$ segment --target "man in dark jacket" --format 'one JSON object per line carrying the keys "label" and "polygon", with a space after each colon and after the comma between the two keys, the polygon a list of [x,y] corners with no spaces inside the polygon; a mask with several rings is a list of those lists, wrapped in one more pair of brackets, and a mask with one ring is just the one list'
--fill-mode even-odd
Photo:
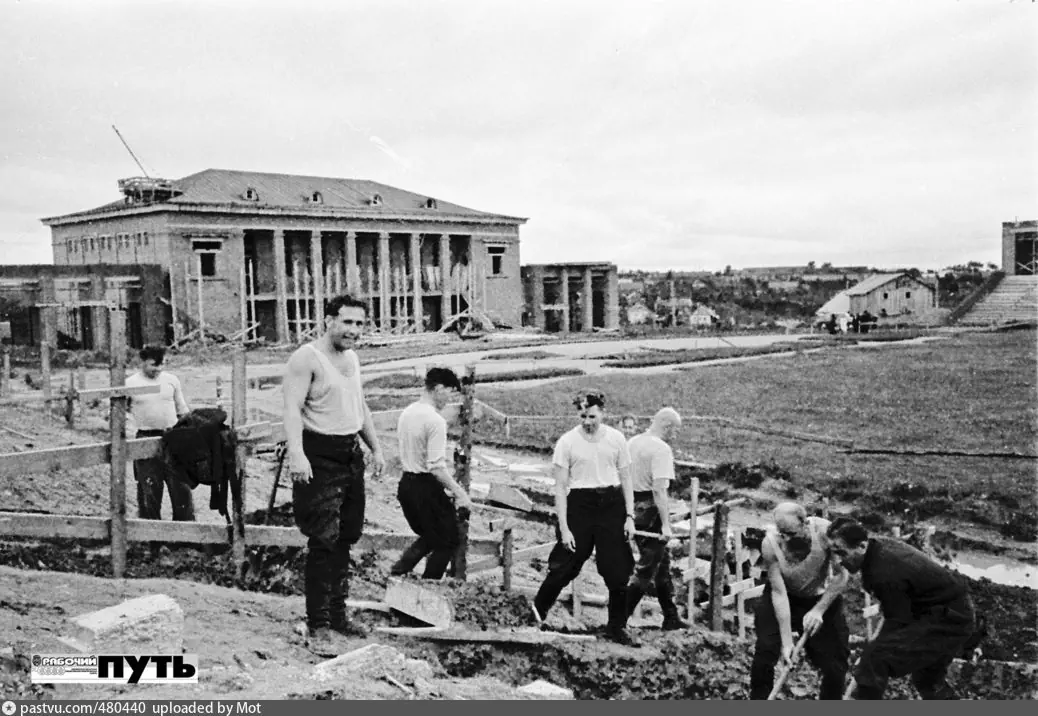
{"label": "man in dark jacket", "polygon": [[964,578],[942,567],[922,552],[897,539],[869,536],[861,524],[848,517],[837,517],[827,530],[831,551],[849,572],[861,572],[862,586],[880,602],[884,623],[878,635],[864,649],[854,673],[855,686],[851,694],[852,699],[881,699],[889,679],[910,675],[922,699],[947,700],[960,698],[945,680],[947,669],[973,636],[975,625],[974,609]]}

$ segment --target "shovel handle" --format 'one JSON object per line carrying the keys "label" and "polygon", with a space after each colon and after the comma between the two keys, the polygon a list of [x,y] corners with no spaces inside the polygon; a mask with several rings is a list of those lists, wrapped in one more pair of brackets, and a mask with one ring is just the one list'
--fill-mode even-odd
{"label": "shovel handle", "polygon": [[798,640],[791,655],[789,663],[783,665],[777,678],[774,686],[767,700],[775,700],[778,694],[784,686],[786,680],[793,669],[798,663],[800,654],[807,641],[808,636],[805,631]]}
{"label": "shovel handle", "polygon": [[660,541],[669,541],[670,539],[685,540],[690,539],[690,535],[674,535],[669,538],[665,537],[661,534],[657,533],[636,530],[633,535],[643,537],[656,539]]}

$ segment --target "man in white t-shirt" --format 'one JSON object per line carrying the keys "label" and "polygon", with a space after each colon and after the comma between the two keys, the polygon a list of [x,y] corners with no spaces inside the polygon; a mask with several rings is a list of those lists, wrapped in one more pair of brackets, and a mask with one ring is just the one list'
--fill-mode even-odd
{"label": "man in white t-shirt", "polygon": [[[161,392],[132,396],[129,400],[128,433],[140,438],[160,436],[181,417],[189,412],[179,379],[173,374],[162,369],[165,351],[161,346],[148,346],[140,350],[140,369],[125,380],[127,387],[159,386]],[[164,487],[169,489],[172,517],[176,521],[191,521],[195,519],[191,488],[166,469],[164,461],[161,457],[134,460],[134,473],[137,484],[138,514],[141,519],[160,520]]]}
{"label": "man in white t-shirt", "polygon": [[664,407],[656,413],[648,430],[630,439],[628,445],[632,463],[631,469],[635,503],[635,526],[638,531],[660,534],[662,539],[636,536],[635,540],[639,553],[638,561],[628,587],[628,615],[632,614],[642,597],[654,586],[664,618],[662,628],[666,630],[682,629],[688,626],[680,617],[674,599],[674,587],[670,572],[670,561],[667,543],[673,536],[669,516],[668,486],[674,477],[674,461],[672,449],[668,443],[681,426],[681,416],[672,407]]}
{"label": "man in white t-shirt", "polygon": [[467,492],[449,472],[447,457],[447,422],[440,412],[461,389],[461,384],[456,374],[448,368],[435,367],[428,370],[425,380],[425,389],[421,397],[402,411],[398,423],[399,449],[403,472],[398,488],[398,500],[408,524],[418,537],[391,568],[391,575],[409,574],[421,559],[426,558],[423,579],[441,579],[460,543],[458,512],[472,509],[472,502]]}
{"label": "man in white t-shirt", "polygon": [[565,587],[577,577],[593,550],[596,554],[596,565],[607,586],[609,595],[606,636],[615,642],[630,646],[638,646],[626,631],[627,611],[627,583],[633,567],[633,557],[629,541],[634,533],[633,493],[630,472],[630,459],[625,438],[621,432],[602,423],[605,400],[600,393],[580,394],[574,401],[582,423],[566,433],[557,441],[553,455],[558,541],[548,558],[548,572],[535,598],[534,606],[542,622]]}

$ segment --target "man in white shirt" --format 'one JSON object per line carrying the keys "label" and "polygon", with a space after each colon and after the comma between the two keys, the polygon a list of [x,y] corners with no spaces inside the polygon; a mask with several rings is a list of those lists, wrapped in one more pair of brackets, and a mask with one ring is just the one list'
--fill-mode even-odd
{"label": "man in white shirt", "polygon": [[391,575],[408,574],[422,558],[426,558],[423,579],[441,579],[460,543],[457,512],[472,509],[471,498],[450,473],[447,466],[447,422],[440,412],[462,387],[457,376],[451,369],[436,367],[427,372],[423,396],[402,411],[398,424],[399,450],[403,473],[398,489],[398,499],[408,524],[418,537],[391,568]]}
{"label": "man in white shirt", "polygon": [[[140,438],[160,436],[181,417],[189,412],[179,379],[170,372],[162,370],[165,352],[161,346],[148,346],[140,350],[140,369],[126,379],[125,385],[129,387],[159,386],[160,392],[133,396],[129,400],[129,428],[126,432]],[[137,484],[138,514],[141,519],[160,520],[164,486],[169,489],[172,519],[176,521],[191,521],[195,519],[191,488],[167,470],[162,457],[134,460],[134,473]]]}
{"label": "man in white shirt", "polygon": [[582,423],[565,434],[556,443],[553,459],[558,541],[548,558],[548,573],[535,598],[534,606],[542,622],[565,587],[577,577],[592,551],[596,551],[596,565],[607,586],[609,595],[606,637],[620,644],[638,646],[626,631],[627,611],[627,583],[633,567],[633,557],[629,541],[634,533],[633,493],[630,472],[630,459],[625,438],[620,431],[602,424],[605,399],[600,393],[580,394],[574,401]]}
{"label": "man in white shirt", "polygon": [[672,407],[664,407],[656,413],[648,430],[630,439],[628,445],[632,463],[631,470],[635,504],[635,526],[638,531],[660,534],[662,539],[636,536],[635,540],[639,553],[638,561],[628,587],[628,615],[632,614],[642,597],[654,586],[663,615],[663,630],[683,629],[688,626],[680,617],[674,599],[674,588],[670,570],[670,561],[667,543],[673,536],[669,515],[668,487],[674,476],[674,461],[672,449],[668,443],[681,426],[681,416]]}

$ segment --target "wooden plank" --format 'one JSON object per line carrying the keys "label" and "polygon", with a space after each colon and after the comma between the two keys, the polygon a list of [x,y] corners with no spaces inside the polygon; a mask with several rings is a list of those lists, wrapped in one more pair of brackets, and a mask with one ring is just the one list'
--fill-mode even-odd
{"label": "wooden plank", "polygon": [[[764,585],[754,585],[754,580],[748,579],[731,585],[732,592],[721,599],[721,606],[724,608],[730,607],[737,604],[737,599],[742,596],[745,599],[750,599],[758,597],[762,595],[764,590]],[[708,608],[710,601],[699,603],[699,608]]]}
{"label": "wooden plank", "polygon": [[[237,479],[237,490],[233,482],[231,487],[232,537],[232,547],[233,557],[239,576],[243,576],[247,567],[245,556],[245,501],[247,478],[246,464],[250,450],[246,444],[238,443],[235,449],[235,456]],[[232,408],[231,423],[235,428],[245,425],[247,420],[246,383],[246,356],[244,346],[238,346],[232,354]]]}
{"label": "wooden plank", "polygon": [[78,391],[78,395],[81,400],[108,400],[114,397],[131,397],[137,395],[156,394],[160,392],[160,386],[154,385],[131,387],[123,385],[114,385],[109,387],[85,390]]}
{"label": "wooden plank", "polygon": [[722,596],[726,575],[726,541],[728,521],[728,508],[722,503],[716,503],[714,528],[711,558],[711,565],[709,619],[710,628],[714,631],[723,631]]}
{"label": "wooden plank", "polygon": [[[472,421],[475,384],[475,366],[470,364],[466,368],[466,375],[462,383],[462,408],[460,414],[461,429],[462,433],[458,448],[460,452],[460,462],[456,469],[455,478],[462,490],[468,495],[471,484],[471,469],[473,436]],[[465,580],[467,573],[467,559],[469,536],[469,517],[467,512],[461,512],[458,517],[459,545],[454,555],[452,576],[457,579]]]}
{"label": "wooden plank", "polygon": [[[0,514],[0,535],[44,538],[61,537],[84,539],[107,539],[109,535],[109,517],[74,516],[11,512]],[[157,541],[202,544],[229,544],[229,527],[223,523],[177,522],[158,520],[127,519],[128,542]],[[257,546],[305,547],[308,539],[295,527],[245,525],[245,544]],[[382,532],[369,532],[362,535],[353,549],[360,551],[376,550],[380,551],[403,550],[414,541],[414,535]],[[470,541],[471,552],[480,556],[498,554],[499,542],[493,539],[477,538]]]}
{"label": "wooden plank", "polygon": [[437,641],[479,643],[498,643],[540,645],[563,641],[595,641],[596,636],[588,634],[569,634],[557,632],[543,631],[537,628],[523,628],[511,630],[498,630],[488,631],[463,628],[455,626],[447,629],[439,629],[415,630],[405,635],[421,639]]}
{"label": "wooden plank", "polygon": [[391,577],[388,582],[384,602],[393,609],[436,627],[450,627],[454,621],[454,608],[449,598],[437,591],[413,582]]}
{"label": "wooden plank", "polygon": [[[688,611],[688,623],[694,627],[696,606],[695,601],[695,582],[694,577],[696,572],[698,531],[691,518],[689,533],[690,538],[687,573],[688,577],[684,580],[688,585],[687,607]],[[698,509],[700,485],[699,478],[692,478],[688,506],[690,516],[697,514]]]}

